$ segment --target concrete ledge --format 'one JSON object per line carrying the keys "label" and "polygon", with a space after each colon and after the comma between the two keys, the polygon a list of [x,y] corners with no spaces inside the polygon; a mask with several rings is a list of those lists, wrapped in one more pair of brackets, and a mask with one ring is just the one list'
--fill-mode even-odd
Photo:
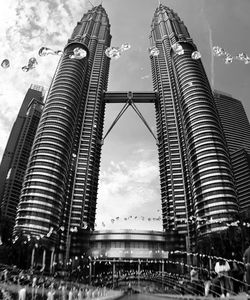
{"label": "concrete ledge", "polygon": [[122,298],[124,296],[124,292],[120,291],[110,291],[108,295],[102,297],[94,298],[92,299],[95,300],[113,300]]}

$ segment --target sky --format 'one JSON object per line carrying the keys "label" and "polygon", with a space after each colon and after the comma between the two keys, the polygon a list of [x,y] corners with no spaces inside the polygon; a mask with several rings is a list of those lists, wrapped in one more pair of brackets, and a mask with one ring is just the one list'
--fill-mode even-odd
{"label": "sky", "polygon": [[[0,157],[2,157],[10,131],[27,90],[31,83],[41,85],[48,89],[59,58],[58,56],[38,57],[38,50],[43,46],[58,50],[63,49],[77,22],[86,11],[92,7],[88,0],[0,0],[0,61],[6,58],[10,60],[10,67],[6,69],[0,68]],[[162,230],[161,213],[159,173],[157,147],[153,138],[145,126],[132,109],[128,109],[106,138],[102,150],[96,221],[97,225],[96,229],[135,229]],[[250,55],[250,22],[249,18],[250,8],[250,0],[161,0],[161,2],[176,11],[187,27],[192,38],[202,56],[202,60],[209,80],[213,88],[225,92],[242,101],[249,118],[250,115],[250,64],[246,65],[241,61],[234,60],[231,64],[225,64],[222,57],[212,57],[211,46],[220,46],[234,56],[242,52]],[[123,43],[129,43],[132,47],[123,53],[119,59],[111,61],[108,91],[153,91],[150,70],[150,62],[148,52],[150,27],[153,15],[159,0],[103,0],[103,6],[108,14],[111,26],[112,46],[119,46]],[[104,135],[121,109],[123,104],[107,104],[105,116]],[[137,106],[155,133],[155,112],[153,104],[143,104]],[[25,73],[21,70],[31,57],[36,57],[38,64],[35,69]],[[91,0],[92,4],[99,5],[102,0]]]}

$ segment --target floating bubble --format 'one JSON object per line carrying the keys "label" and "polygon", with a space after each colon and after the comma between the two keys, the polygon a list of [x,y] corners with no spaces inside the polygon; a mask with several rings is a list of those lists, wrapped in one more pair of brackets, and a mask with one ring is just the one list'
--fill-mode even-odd
{"label": "floating bubble", "polygon": [[216,56],[221,56],[226,54],[224,53],[226,53],[224,49],[218,46],[214,46],[213,49],[213,55]]}
{"label": "floating bubble", "polygon": [[28,72],[29,70],[34,69],[37,64],[38,64],[36,59],[37,58],[33,57],[29,59],[28,64],[27,66],[23,66],[22,69],[24,72]]}
{"label": "floating bubble", "polygon": [[118,59],[121,55],[121,52],[120,48],[116,47],[108,47],[105,51],[106,56],[110,58]]}
{"label": "floating bubble", "polygon": [[36,68],[34,67],[38,64],[36,59],[37,58],[33,57],[29,59],[28,63],[28,67],[31,69]]}
{"label": "floating bubble", "polygon": [[74,55],[79,59],[81,59],[87,56],[87,54],[86,50],[83,49],[79,47],[76,47],[73,51]]}
{"label": "floating bubble", "polygon": [[197,60],[201,58],[201,56],[200,52],[196,51],[194,51],[193,53],[192,51],[191,57],[192,59]]}
{"label": "floating bubble", "polygon": [[53,55],[54,54],[54,50],[51,49],[46,47],[41,47],[38,52],[38,55],[41,56],[45,56],[51,54]]}
{"label": "floating bubble", "polygon": [[131,48],[131,45],[127,43],[125,43],[121,45],[120,50],[122,52],[127,50]]}
{"label": "floating bubble", "polygon": [[10,63],[8,59],[4,59],[1,64],[1,67],[5,68],[5,69],[10,67]]}
{"label": "floating bubble", "polygon": [[62,50],[58,50],[54,52],[56,53],[55,54],[60,56],[64,53],[63,52]]}
{"label": "floating bubble", "polygon": [[217,56],[220,50],[220,47],[218,46],[214,46],[212,49],[214,57],[215,56]]}
{"label": "floating bubble", "polygon": [[247,59],[247,57],[246,53],[240,53],[238,56],[239,60],[243,60]]}
{"label": "floating bubble", "polygon": [[213,49],[213,55],[218,56],[224,56],[225,58],[224,60],[225,64],[229,64],[233,62],[234,58],[236,60],[242,61],[246,64],[249,64],[250,62],[250,58],[247,54],[242,52],[235,56],[234,56],[227,52],[222,48],[218,46],[214,46]]}
{"label": "floating bubble", "polygon": [[250,57],[247,57],[244,62],[245,64],[249,64],[250,62]]}
{"label": "floating bubble", "polygon": [[177,42],[178,43],[176,43],[171,46],[174,52],[178,55],[180,55],[184,54],[184,50],[182,46],[182,45]]}
{"label": "floating bubble", "polygon": [[220,50],[220,56],[228,54],[222,47]]}
{"label": "floating bubble", "polygon": [[111,58],[117,59],[120,58],[121,55],[120,52],[115,52],[113,53]]}
{"label": "floating bubble", "polygon": [[148,48],[148,50],[151,56],[158,56],[160,52],[158,48],[155,46]]}
{"label": "floating bubble", "polygon": [[54,51],[53,49],[45,47],[41,47],[38,52],[39,57],[40,56],[55,55],[62,55],[63,51],[59,50]]}
{"label": "floating bubble", "polygon": [[30,70],[28,66],[23,66],[22,69],[24,72],[28,72]]}
{"label": "floating bubble", "polygon": [[73,49],[73,53],[75,54],[69,56],[70,59],[75,59],[80,60],[87,56],[87,54],[86,50],[82,49],[84,48],[76,47],[77,48]]}
{"label": "floating bubble", "polygon": [[231,55],[227,55],[229,56],[226,56],[225,60],[225,64],[229,64],[233,62],[233,57]]}
{"label": "floating bubble", "polygon": [[244,61],[245,64],[249,64],[250,62],[250,57],[245,53],[241,53],[239,54],[234,58],[241,61]]}

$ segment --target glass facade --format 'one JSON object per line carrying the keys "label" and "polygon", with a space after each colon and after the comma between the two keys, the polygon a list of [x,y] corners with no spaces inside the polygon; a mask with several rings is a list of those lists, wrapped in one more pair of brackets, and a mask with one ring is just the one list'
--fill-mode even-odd
{"label": "glass facade", "polygon": [[[196,229],[196,235],[201,236],[216,230],[221,230],[221,224],[214,222],[213,227],[205,222],[196,222],[196,227],[188,225],[191,218],[198,219],[223,219],[229,221],[234,219],[237,212],[237,199],[228,151],[211,90],[201,60],[192,58],[192,53],[197,50],[185,26],[176,13],[161,3],[155,12],[151,27],[150,46],[156,46],[159,51],[159,56],[151,56],[151,62],[154,90],[159,92],[159,101],[156,105],[156,113],[159,148],[160,174],[163,217],[163,226],[165,231],[177,230],[179,234],[186,235],[190,238]],[[178,53],[174,50],[176,45],[182,49],[182,54]]]}
{"label": "glass facade", "polygon": [[43,107],[44,90],[42,86],[32,85],[27,92],[15,122],[13,125],[11,133],[3,155],[0,167],[0,206],[2,215],[9,218],[11,227],[14,228],[16,214],[24,176],[36,131],[41,115]]}
{"label": "glass facade", "polygon": [[241,102],[230,95],[222,92],[214,90],[214,97],[217,109],[219,113],[223,129],[230,154],[237,190],[239,209],[240,213],[244,215],[248,212],[250,205],[250,132],[250,124],[243,106]]}

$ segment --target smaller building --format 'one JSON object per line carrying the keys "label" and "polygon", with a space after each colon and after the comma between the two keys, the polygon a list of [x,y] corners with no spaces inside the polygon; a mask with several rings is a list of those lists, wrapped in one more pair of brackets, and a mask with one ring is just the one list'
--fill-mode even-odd
{"label": "smaller building", "polygon": [[[249,215],[250,205],[250,154],[244,149],[240,149],[236,151],[234,151],[231,155],[231,159],[234,172],[235,180],[237,189],[239,208],[240,215],[245,219],[246,215]],[[248,218],[248,222],[250,220],[249,216]]]}
{"label": "smaller building", "polygon": [[69,259],[67,266],[69,271],[79,277],[83,276],[89,283],[102,284],[113,286],[120,286],[123,284],[128,285],[128,282],[139,284],[140,281],[146,280],[154,280],[152,279],[157,273],[161,282],[165,272],[173,272],[183,274],[184,268],[184,263],[175,264],[171,261],[177,259],[181,262],[185,261],[185,255],[175,254],[171,251],[169,251],[166,242],[166,233],[162,231],[116,230],[101,230],[92,232],[89,237],[89,250],[80,256],[74,256]]}
{"label": "smaller building", "polygon": [[243,221],[249,221],[250,197],[250,124],[243,105],[240,100],[234,98],[229,94],[215,90],[214,93],[214,97],[216,105],[220,118],[230,155],[233,172],[236,186],[239,209],[239,211]]}
{"label": "smaller building", "polygon": [[240,149],[245,149],[250,155],[250,124],[243,105],[241,101],[232,97],[231,95],[221,91],[215,90],[214,93],[214,97],[216,105],[220,118],[225,136],[230,155],[236,151]]}
{"label": "smaller building", "polygon": [[35,134],[39,123],[43,106],[43,101],[45,93],[44,88],[41,86],[32,84],[28,90],[23,101],[16,119],[13,125],[2,159],[0,166],[0,203],[1,215],[9,220],[10,230],[11,232],[15,222],[17,207],[19,202],[23,180]]}
{"label": "smaller building", "polygon": [[94,231],[90,238],[90,256],[96,259],[105,259],[126,260],[151,260],[168,259],[168,251],[166,251],[166,240],[165,233],[161,231],[146,231],[124,230],[102,230],[100,231]]}

